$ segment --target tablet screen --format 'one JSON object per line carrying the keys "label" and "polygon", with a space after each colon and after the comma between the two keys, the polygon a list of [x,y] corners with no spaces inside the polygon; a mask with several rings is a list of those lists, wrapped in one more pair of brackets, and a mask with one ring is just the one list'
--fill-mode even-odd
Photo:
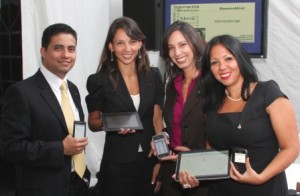
{"label": "tablet screen", "polygon": [[138,130],[143,129],[143,125],[142,124],[138,113],[136,112],[126,112],[124,113],[102,113],[101,115],[105,131],[120,131],[121,128],[126,129]]}
{"label": "tablet screen", "polygon": [[225,178],[229,178],[229,166],[230,161],[229,150],[215,151],[217,150],[203,150],[201,151],[195,151],[183,152],[179,153],[179,156],[176,169],[176,178],[178,181],[178,175],[180,171],[186,170],[195,177],[199,180],[218,179]]}

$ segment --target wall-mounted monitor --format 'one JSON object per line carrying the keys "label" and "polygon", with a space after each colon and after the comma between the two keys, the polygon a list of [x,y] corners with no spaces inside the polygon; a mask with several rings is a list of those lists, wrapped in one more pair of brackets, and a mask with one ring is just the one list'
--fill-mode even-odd
{"label": "wall-mounted monitor", "polygon": [[164,0],[164,29],[168,27],[172,23],[177,20],[185,21],[191,24],[198,31],[205,41],[208,41],[215,36],[223,34],[229,34],[234,36],[240,40],[243,46],[252,58],[266,58],[267,42],[267,32],[268,0]]}

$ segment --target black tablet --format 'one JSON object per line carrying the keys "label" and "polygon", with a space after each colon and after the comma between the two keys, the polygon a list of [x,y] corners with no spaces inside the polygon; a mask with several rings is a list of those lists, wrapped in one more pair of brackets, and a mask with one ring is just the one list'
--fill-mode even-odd
{"label": "black tablet", "polygon": [[136,112],[125,112],[123,113],[102,113],[101,116],[103,123],[103,129],[106,131],[120,131],[121,128],[126,129],[139,130],[143,129],[143,125],[142,124],[138,113]]}
{"label": "black tablet", "polygon": [[187,170],[190,174],[194,176],[199,180],[209,180],[216,179],[229,178],[230,161],[230,157],[229,150],[223,150],[219,151],[215,150],[199,150],[195,151],[181,152],[178,155],[178,159],[176,169],[176,180],[178,180],[178,176],[180,171]]}

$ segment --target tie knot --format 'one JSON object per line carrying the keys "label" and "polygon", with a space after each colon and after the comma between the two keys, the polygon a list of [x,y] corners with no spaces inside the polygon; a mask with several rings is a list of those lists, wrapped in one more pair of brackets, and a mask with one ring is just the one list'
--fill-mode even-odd
{"label": "tie knot", "polygon": [[67,85],[66,81],[63,81],[60,87],[61,91],[65,92],[67,89]]}

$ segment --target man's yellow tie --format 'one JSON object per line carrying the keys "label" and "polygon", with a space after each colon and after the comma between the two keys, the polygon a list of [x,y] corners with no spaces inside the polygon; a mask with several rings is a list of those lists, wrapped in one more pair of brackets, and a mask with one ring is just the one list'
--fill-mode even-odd
{"label": "man's yellow tie", "polygon": [[[75,117],[68,97],[68,90],[66,81],[63,81],[60,87],[61,91],[61,105],[62,109],[66,122],[69,134],[72,135],[73,135],[73,125]],[[78,175],[82,178],[84,174],[86,167],[84,151],[83,151],[80,153],[72,156],[72,158],[74,165],[75,170]]]}

